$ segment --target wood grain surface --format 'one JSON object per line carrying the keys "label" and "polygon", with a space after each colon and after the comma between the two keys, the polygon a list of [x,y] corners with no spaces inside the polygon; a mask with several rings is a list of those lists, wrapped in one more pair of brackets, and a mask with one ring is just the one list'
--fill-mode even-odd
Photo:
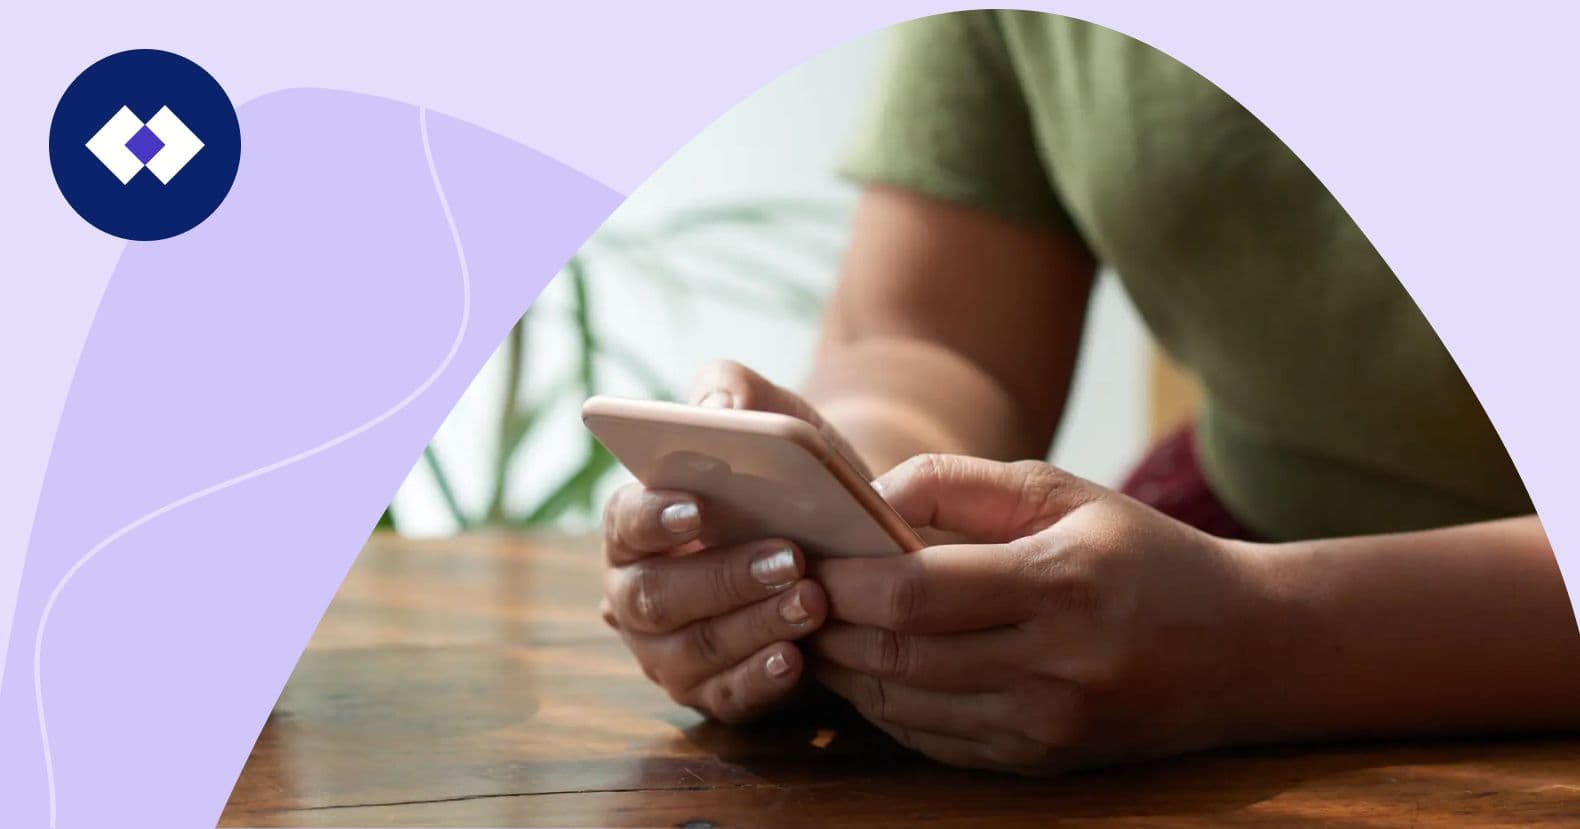
{"label": "wood grain surface", "polygon": [[588,540],[477,537],[421,542],[375,535],[350,573],[267,723],[221,818],[221,826],[973,826],[1207,826],[1580,825],[1580,740],[1504,740],[1289,748],[1219,753],[1040,780],[952,770],[915,757],[837,707],[738,729],[706,722],[650,685],[597,615],[597,550]]}

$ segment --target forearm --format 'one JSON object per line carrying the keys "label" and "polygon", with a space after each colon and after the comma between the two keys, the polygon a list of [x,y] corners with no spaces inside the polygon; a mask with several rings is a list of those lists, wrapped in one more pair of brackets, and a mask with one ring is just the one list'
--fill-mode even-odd
{"label": "forearm", "polygon": [[916,454],[932,452],[956,453],[996,459],[1040,457],[1046,452],[1052,427],[1032,422],[1008,392],[985,371],[947,348],[918,339],[895,337],[870,337],[844,342],[826,342],[820,349],[804,395],[841,432],[875,473],[881,473]]}
{"label": "forearm", "polygon": [[1547,539],[1535,516],[1423,532],[1243,547],[1266,601],[1250,647],[1259,667],[1244,704],[1247,741],[1488,730],[1580,728],[1580,634]]}
{"label": "forearm", "polygon": [[1044,458],[1060,416],[1073,372],[1095,269],[1094,259],[1078,237],[899,189],[876,186],[863,191],[839,281],[828,303],[816,358],[805,396],[841,431],[874,472],[880,472],[922,452],[951,452],[996,459]]}

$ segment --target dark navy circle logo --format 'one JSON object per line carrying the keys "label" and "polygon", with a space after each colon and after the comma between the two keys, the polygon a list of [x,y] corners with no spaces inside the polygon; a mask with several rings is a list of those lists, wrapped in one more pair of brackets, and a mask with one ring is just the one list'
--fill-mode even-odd
{"label": "dark navy circle logo", "polygon": [[142,49],[117,53],[95,63],[79,75],[65,91],[54,114],[49,139],[50,161],[56,182],[68,203],[82,218],[106,233],[129,240],[156,240],[175,236],[197,226],[216,210],[232,186],[240,160],[240,128],[235,110],[220,84],[196,63],[170,52]]}

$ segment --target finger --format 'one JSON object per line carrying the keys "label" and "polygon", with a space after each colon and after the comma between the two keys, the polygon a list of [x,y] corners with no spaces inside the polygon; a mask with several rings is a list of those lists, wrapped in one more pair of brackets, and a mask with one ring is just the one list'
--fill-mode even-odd
{"label": "finger", "polygon": [[1023,772],[1037,770],[1047,760],[1047,753],[1043,748],[1028,740],[1011,735],[994,735],[986,740],[936,734],[882,722],[874,724],[899,743],[941,763],[961,768],[1005,770]]}
{"label": "finger", "polygon": [[841,456],[865,477],[871,478],[871,470],[840,433],[822,417],[820,413],[798,394],[775,384],[745,366],[723,359],[706,366],[695,379],[688,399],[696,405],[778,413],[801,419],[815,426]]}
{"label": "finger", "polygon": [[814,669],[818,681],[849,702],[868,720],[896,725],[910,729],[971,739],[981,739],[986,735],[1014,731],[1017,710],[1007,695],[992,693],[954,693],[913,687],[828,663],[817,663]]}
{"label": "finger", "polygon": [[746,410],[773,412],[798,418],[822,427],[821,416],[796,393],[773,383],[754,371],[734,361],[720,360],[707,365],[695,379],[688,399],[695,405]]}
{"label": "finger", "polygon": [[816,668],[819,681],[847,700],[867,719],[899,742],[938,761],[961,767],[1026,770],[1045,764],[1050,753],[1046,747],[1015,731],[1012,726],[1018,711],[1006,696],[977,694],[961,695],[931,692],[873,678],[824,664]]}
{"label": "finger", "polygon": [[671,550],[695,539],[701,531],[702,521],[698,501],[691,494],[665,490],[649,490],[638,484],[629,484],[617,490],[607,502],[603,519],[604,547],[607,561],[612,564],[621,565]]}
{"label": "finger", "polygon": [[1097,487],[1052,465],[1034,461],[1002,463],[967,456],[926,454],[913,457],[879,478],[875,486],[892,507],[912,525],[962,533],[982,541],[1006,542],[1040,530],[1097,496]]}
{"label": "finger", "polygon": [[739,609],[786,590],[801,577],[807,563],[802,553],[789,541],[773,539],[730,547],[711,549],[685,556],[649,558],[606,571],[606,593],[619,626],[637,633],[662,633],[672,631],[697,621]]}
{"label": "finger", "polygon": [[727,723],[744,722],[765,713],[779,703],[796,688],[804,667],[804,660],[797,646],[787,642],[777,642],[759,650],[730,668],[707,679],[691,689],[679,699],[684,703],[696,707],[714,718]]}
{"label": "finger", "polygon": [[1013,640],[1020,635],[1016,627],[947,635],[917,635],[898,633],[882,628],[859,626],[836,622],[825,626],[810,642],[812,652],[832,665],[867,676],[914,687],[947,692],[989,692],[1006,686],[1015,667],[1005,664],[1002,654],[1019,652],[1019,646]]}
{"label": "finger", "polygon": [[831,618],[854,624],[910,633],[955,633],[1020,623],[1033,617],[1039,602],[1034,584],[1024,576],[1020,557],[1006,545],[955,545],[929,547],[909,555],[820,559],[811,565],[811,576],[820,582],[828,593]]}
{"label": "finger", "polygon": [[667,687],[691,687],[718,673],[728,670],[754,653],[775,642],[798,640],[819,628],[826,618],[826,599],[816,583],[804,579],[783,594],[720,616],[703,619],[674,632],[658,635],[627,634],[628,643],[641,662],[653,665]]}

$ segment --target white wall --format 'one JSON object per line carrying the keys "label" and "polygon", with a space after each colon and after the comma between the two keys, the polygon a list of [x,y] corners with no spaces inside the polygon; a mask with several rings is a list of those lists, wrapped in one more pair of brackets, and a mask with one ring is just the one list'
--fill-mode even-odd
{"label": "white wall", "polygon": [[[604,227],[612,232],[637,234],[689,209],[726,202],[787,197],[830,202],[838,215],[847,212],[855,194],[832,173],[881,60],[881,36],[870,36],[830,51],[779,78],[712,124],[633,194]],[[697,366],[716,357],[736,358],[781,383],[795,384],[804,376],[814,334],[813,321],[696,298],[690,306],[665,292],[641,266],[600,260],[594,270],[592,300],[600,330],[650,358],[671,388],[681,392]],[[1104,278],[1097,291],[1071,407],[1053,454],[1054,462],[1099,482],[1113,483],[1140,452],[1146,429],[1145,334],[1115,280]],[[436,442],[462,504],[475,514],[486,500],[502,378],[497,358],[486,367],[439,432]],[[528,508],[576,463],[581,449],[577,401],[567,401],[549,415],[512,471],[513,504]],[[564,370],[570,347],[564,279],[556,279],[533,307],[527,376],[529,394],[539,392]],[[772,251],[721,231],[704,235],[698,245],[673,241],[665,247],[665,258],[686,272],[752,289],[754,275],[744,263]],[[395,506],[403,533],[440,535],[455,529],[426,470],[420,463],[398,493]],[[843,226],[837,215],[824,235],[813,234],[810,254],[781,241],[772,248],[796,278],[824,293],[831,283]],[[640,387],[615,377],[609,391],[637,393]]]}

